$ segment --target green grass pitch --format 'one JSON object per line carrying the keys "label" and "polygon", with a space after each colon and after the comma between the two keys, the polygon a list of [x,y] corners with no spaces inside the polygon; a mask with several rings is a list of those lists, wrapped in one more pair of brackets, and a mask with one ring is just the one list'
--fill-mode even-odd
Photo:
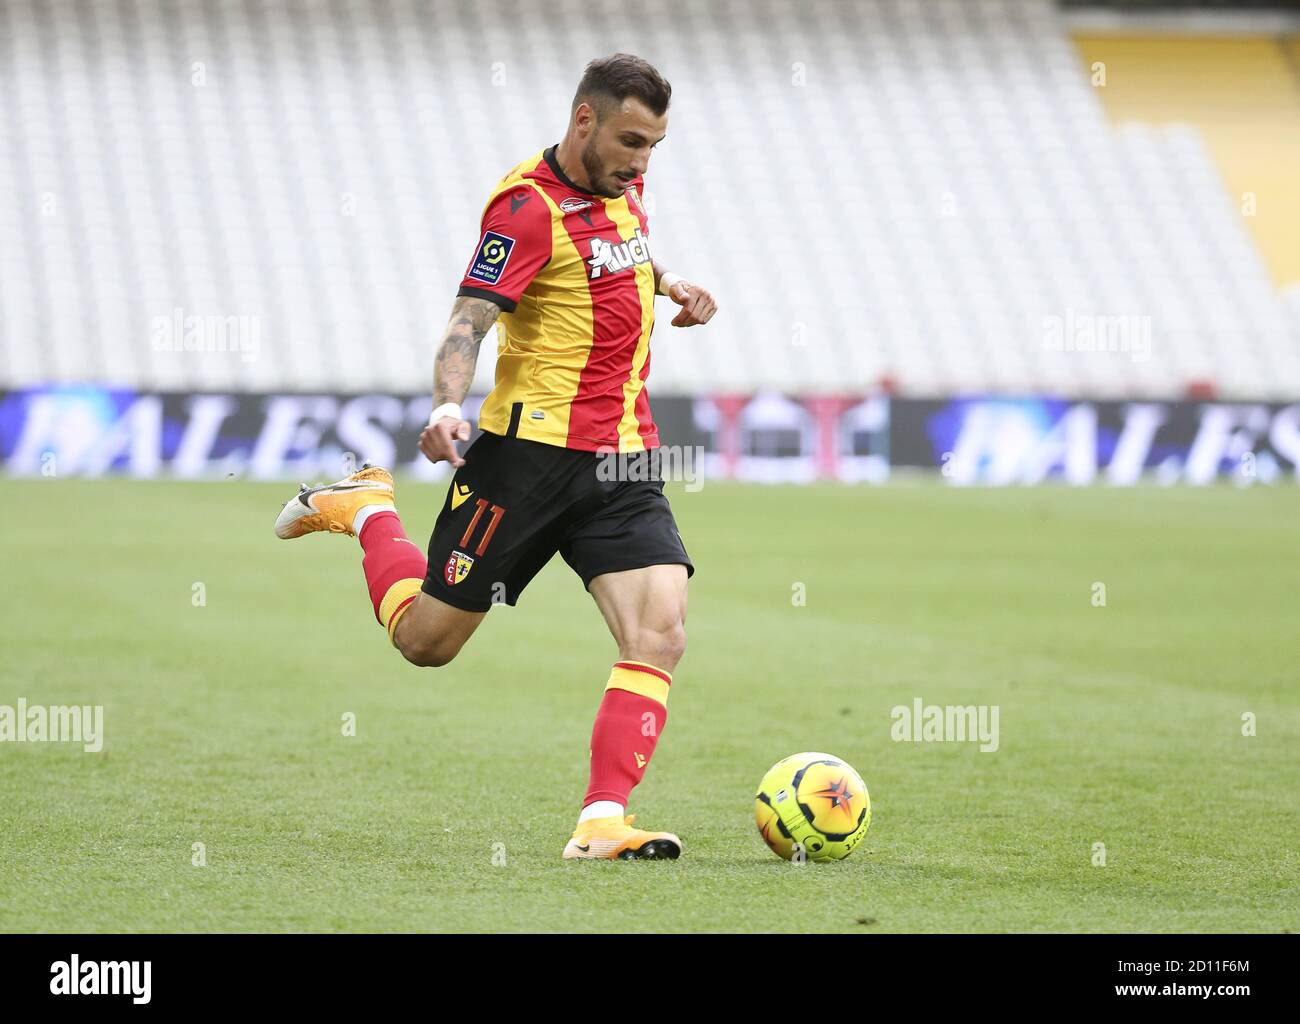
{"label": "green grass pitch", "polygon": [[[665,736],[631,808],[646,827],[676,830],[686,847],[677,863],[561,862],[583,788],[590,726],[615,651],[592,601],[558,558],[512,608],[495,610],[456,663],[435,671],[407,667],[372,618],[354,540],[329,536],[277,542],[271,524],[290,487],[271,484],[6,480],[0,552],[0,704],[103,704],[106,748],[93,755],[72,744],[0,742],[0,931],[491,931],[504,930],[1021,931],[1282,931],[1298,927],[1300,691],[1295,660],[1299,494],[1295,488],[956,490],[929,483],[882,488],[707,486],[696,494],[669,488],[697,574],[690,588],[689,648],[676,674]],[[873,795],[874,825],[858,851],[842,863],[791,866],[766,851],[752,823],[753,790],[776,759],[803,749],[834,751],[860,770]],[[894,742],[890,709],[919,697],[927,703],[999,707],[1000,749],[982,754],[974,744]],[[399,498],[410,534],[424,544],[444,488],[399,482]],[[1105,584],[1106,606],[1093,606],[1094,583]],[[356,736],[343,736],[344,714],[355,714]]]}

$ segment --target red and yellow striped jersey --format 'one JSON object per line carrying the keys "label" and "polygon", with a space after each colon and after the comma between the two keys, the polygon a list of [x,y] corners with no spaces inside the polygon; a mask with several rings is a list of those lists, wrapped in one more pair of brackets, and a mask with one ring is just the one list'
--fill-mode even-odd
{"label": "red and yellow striped jersey", "polygon": [[620,198],[608,199],[577,187],[561,170],[553,146],[516,165],[493,189],[482,216],[482,235],[457,294],[489,299],[500,307],[495,388],[483,403],[479,423],[484,431],[582,450],[638,451],[660,445],[644,385],[650,368],[649,343],[654,321],[655,280],[651,262],[647,216],[640,199],[641,177]]}

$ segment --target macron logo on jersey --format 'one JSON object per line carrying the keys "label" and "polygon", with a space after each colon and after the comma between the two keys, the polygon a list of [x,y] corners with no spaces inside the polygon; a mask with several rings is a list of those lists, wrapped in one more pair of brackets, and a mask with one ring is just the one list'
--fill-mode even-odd
{"label": "macron logo on jersey", "polygon": [[598,237],[591,238],[591,255],[587,262],[590,268],[589,275],[592,280],[599,278],[602,273],[613,274],[651,260],[649,241],[638,226],[630,240],[617,243],[612,243]]}
{"label": "macron logo on jersey", "polygon": [[466,276],[491,285],[500,282],[516,239],[492,231],[486,231]]}

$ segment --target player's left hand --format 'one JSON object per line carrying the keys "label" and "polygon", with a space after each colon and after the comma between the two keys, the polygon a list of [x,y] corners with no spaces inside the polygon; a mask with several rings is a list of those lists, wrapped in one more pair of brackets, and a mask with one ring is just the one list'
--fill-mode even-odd
{"label": "player's left hand", "polygon": [[683,308],[671,322],[674,327],[685,327],[707,323],[716,311],[717,305],[711,294],[705,289],[691,282],[683,280],[673,284],[669,291],[669,297]]}

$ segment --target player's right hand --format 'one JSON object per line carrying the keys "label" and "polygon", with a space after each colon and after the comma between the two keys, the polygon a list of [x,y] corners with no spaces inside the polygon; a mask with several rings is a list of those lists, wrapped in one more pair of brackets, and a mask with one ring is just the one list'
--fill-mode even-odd
{"label": "player's right hand", "polygon": [[464,465],[464,460],[460,455],[456,446],[456,441],[468,441],[470,436],[470,425],[468,421],[446,416],[439,419],[425,428],[419,437],[419,448],[423,455],[431,462],[435,463],[446,460],[456,469]]}

